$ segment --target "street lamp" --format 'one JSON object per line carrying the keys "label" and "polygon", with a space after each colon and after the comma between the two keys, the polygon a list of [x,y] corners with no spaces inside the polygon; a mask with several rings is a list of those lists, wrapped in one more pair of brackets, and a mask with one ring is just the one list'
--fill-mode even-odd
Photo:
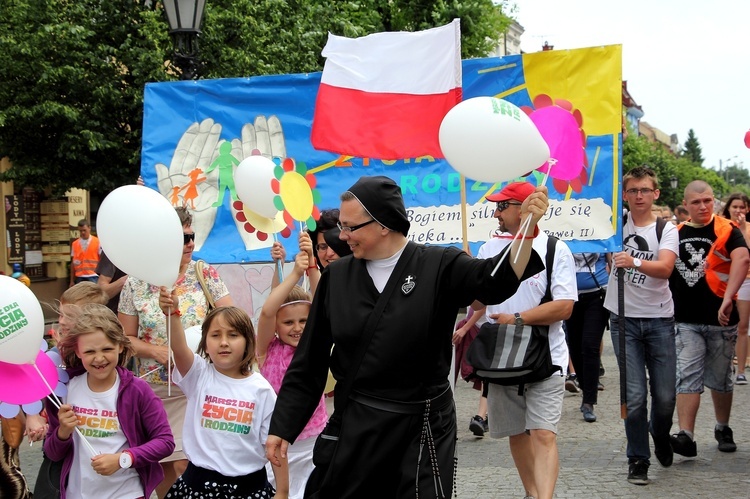
{"label": "street lamp", "polygon": [[677,202],[677,197],[678,179],[675,175],[670,178],[670,185],[672,190],[673,196],[673,209],[676,208]]}
{"label": "street lamp", "polygon": [[173,37],[174,49],[174,63],[181,70],[180,79],[185,80],[197,79],[200,65],[198,57],[198,42],[205,6],[205,0],[163,0],[164,7],[170,29],[169,34]]}

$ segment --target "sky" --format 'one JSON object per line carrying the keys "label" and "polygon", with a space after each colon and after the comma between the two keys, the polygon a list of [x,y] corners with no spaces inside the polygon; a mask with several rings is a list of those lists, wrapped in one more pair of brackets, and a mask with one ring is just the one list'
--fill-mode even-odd
{"label": "sky", "polygon": [[724,166],[742,163],[744,168],[750,169],[750,150],[744,144],[745,133],[750,129],[750,39],[747,34],[750,27],[750,0],[715,0],[711,2],[692,0],[631,0],[625,3],[608,0],[507,0],[506,4],[516,4],[514,16],[525,29],[520,41],[523,52],[538,52],[546,40],[556,50],[616,44],[623,45],[623,77],[633,98],[645,113],[642,120],[670,135],[677,134],[680,145],[684,145],[689,129],[693,129],[702,149],[703,166],[718,170],[720,159]]}

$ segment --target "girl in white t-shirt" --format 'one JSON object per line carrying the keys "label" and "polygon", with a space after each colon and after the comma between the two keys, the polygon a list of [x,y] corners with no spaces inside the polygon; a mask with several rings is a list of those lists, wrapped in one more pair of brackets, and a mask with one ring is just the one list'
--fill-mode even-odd
{"label": "girl in white t-shirt", "polygon": [[132,353],[131,345],[114,313],[106,305],[88,304],[82,306],[72,328],[57,344],[71,378],[68,384],[66,402],[58,409],[48,404],[49,429],[44,445],[45,454],[53,461],[61,461],[60,498],[93,498],[114,497],[126,499],[149,497],[164,475],[158,461],[171,454],[174,448],[174,441],[163,406],[148,384],[124,368]]}
{"label": "girl in white t-shirt", "polygon": [[[296,284],[313,261],[311,251],[312,244],[305,233],[300,239],[300,251],[296,256],[294,269],[277,287],[273,289],[264,303],[259,318],[256,351],[260,372],[270,383],[276,392],[280,390],[282,382],[304,330],[311,305],[310,295]],[[311,418],[293,444],[288,447],[287,455],[289,470],[289,499],[302,499],[308,479],[313,470],[313,449],[316,439],[325,427],[328,419],[322,393],[316,408]]]}
{"label": "girl in white t-shirt", "polygon": [[187,405],[183,429],[183,449],[189,461],[187,469],[169,491],[167,498],[200,497],[271,498],[288,498],[288,471],[286,461],[272,470],[276,481],[276,493],[268,481],[266,471],[265,443],[276,398],[273,388],[259,373],[254,373],[251,368],[255,357],[254,332],[250,317],[238,307],[219,307],[208,314],[202,326],[202,336],[196,354],[188,345],[180,319],[178,295],[162,286],[158,303],[171,325],[171,345],[176,369],[173,375],[174,380],[186,395]]}

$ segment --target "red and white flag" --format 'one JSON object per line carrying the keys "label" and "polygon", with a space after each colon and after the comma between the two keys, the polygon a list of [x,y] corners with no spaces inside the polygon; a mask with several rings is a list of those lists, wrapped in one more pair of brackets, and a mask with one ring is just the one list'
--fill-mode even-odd
{"label": "red and white flag", "polygon": [[419,32],[385,32],[354,39],[330,34],[322,53],[326,60],[317,97],[311,136],[312,145],[317,149],[348,155],[381,159],[399,159],[430,155],[439,158],[443,157],[438,138],[439,127],[445,114],[461,100],[460,20],[456,19],[448,25]]}

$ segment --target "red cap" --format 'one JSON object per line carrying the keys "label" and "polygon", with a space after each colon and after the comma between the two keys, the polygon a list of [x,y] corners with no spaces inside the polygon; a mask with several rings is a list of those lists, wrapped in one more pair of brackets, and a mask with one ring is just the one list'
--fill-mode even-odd
{"label": "red cap", "polygon": [[527,182],[513,182],[504,187],[500,192],[487,196],[486,199],[492,202],[497,202],[511,200],[522,202],[535,191],[535,186]]}

